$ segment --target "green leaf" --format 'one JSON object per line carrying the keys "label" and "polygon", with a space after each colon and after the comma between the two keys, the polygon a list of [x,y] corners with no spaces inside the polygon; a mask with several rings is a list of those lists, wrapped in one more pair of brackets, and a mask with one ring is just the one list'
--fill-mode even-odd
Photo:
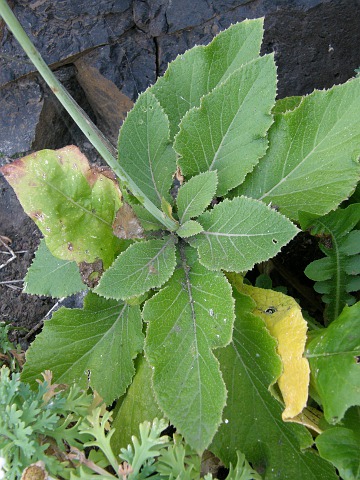
{"label": "green leaf", "polygon": [[53,255],[64,260],[91,263],[98,259],[102,260],[105,268],[109,266],[124,242],[113,235],[112,226],[117,211],[121,205],[121,193],[115,180],[105,175],[106,170],[96,167],[91,168],[86,158],[77,147],[70,146],[57,150],[42,150],[4,166],[1,170],[7,180],[13,188],[25,211],[35,222],[43,233],[47,246]]}
{"label": "green leaf", "polygon": [[243,185],[236,189],[234,195],[243,194],[280,207],[280,211],[294,220],[299,219],[299,211],[304,211],[319,215],[325,215],[353,192],[359,178],[360,170],[358,159],[360,152],[360,79],[354,79],[342,85],[337,85],[327,91],[316,91],[303,99],[299,106],[292,111],[276,116],[275,121],[269,132],[269,148],[265,156],[247,177]]}
{"label": "green leaf", "polygon": [[225,345],[230,341],[233,321],[233,302],[230,285],[222,273],[209,272],[193,258],[195,251],[181,249],[181,267],[177,269],[167,285],[157,294],[145,303],[142,316],[148,324],[145,352],[148,360],[153,369],[153,386],[159,406],[192,447],[199,453],[204,451],[211,441],[221,420],[221,415],[226,399],[226,391],[217,360],[212,353],[212,349]]}
{"label": "green leaf", "polygon": [[345,305],[355,304],[355,297],[349,293],[360,289],[360,280],[358,263],[360,256],[360,230],[352,230],[360,220],[360,204],[353,204],[344,209],[338,209],[320,218],[314,218],[310,215],[300,212],[300,221],[303,229],[307,228],[313,236],[320,237],[321,241],[319,245],[326,257],[314,261],[307,266],[304,272],[309,278],[315,281],[314,289],[319,293],[323,293],[322,299],[327,304],[324,313],[325,319],[330,322],[336,319],[340,314]]}
{"label": "green leaf", "polygon": [[172,178],[176,168],[176,156],[169,139],[169,122],[167,116],[157,100],[151,92],[148,90],[140,95],[133,108],[129,113],[120,130],[118,146],[119,156],[119,162],[125,171],[140,188],[144,193],[157,207],[161,208],[162,198],[171,201],[169,191],[172,185]]}
{"label": "green leaf", "polygon": [[200,107],[191,109],[181,121],[180,130],[175,139],[174,148],[180,156],[178,163],[183,174],[188,177],[207,171],[218,170],[218,184],[217,195],[222,196],[242,182],[247,174],[251,171],[265,153],[268,145],[266,134],[273,121],[271,113],[272,108],[275,103],[276,87],[276,70],[273,55],[268,55],[254,60],[235,71],[227,80],[201,99]]}
{"label": "green leaf", "polygon": [[156,239],[133,244],[116,259],[113,264],[103,275],[99,284],[94,291],[99,294],[107,298],[121,299],[125,299],[143,294],[152,288],[159,287],[165,283],[171,276],[175,268],[176,263],[174,239],[170,235],[164,239],[160,240]]}
{"label": "green leaf", "polygon": [[182,238],[186,238],[194,235],[199,233],[203,231],[203,227],[197,222],[193,220],[188,220],[177,230],[177,234]]}
{"label": "green leaf", "polygon": [[326,420],[332,424],[338,423],[342,418],[349,407],[360,404],[359,388],[360,384],[360,366],[357,362],[360,355],[360,301],[351,307],[345,307],[340,316],[325,329],[319,331],[318,335],[308,344],[306,355],[309,361],[313,383],[321,399]]}
{"label": "green leaf", "polygon": [[264,204],[253,199],[242,197],[238,197],[230,201],[226,199],[211,210],[198,217],[198,221],[203,227],[204,231],[191,239],[191,244],[198,249],[201,263],[211,270],[222,269],[239,272],[251,269],[255,264],[273,257],[287,243],[295,236],[298,230],[289,220]]}
{"label": "green leaf", "polygon": [[302,450],[311,446],[313,440],[306,428],[296,424],[283,422],[281,418],[282,406],[270,393],[269,386],[274,383],[281,372],[281,362],[276,353],[276,341],[270,336],[263,321],[251,313],[255,304],[250,297],[234,292],[236,300],[236,317],[232,344],[215,352],[219,360],[228,392],[228,399],[223,415],[223,422],[210,448],[226,465],[236,463],[236,450],[242,451],[255,470],[261,472],[266,479],[334,480],[338,478],[330,464],[317,456],[313,451]]}
{"label": "green leaf", "polygon": [[131,437],[138,434],[139,424],[145,421],[151,421],[155,418],[162,418],[163,415],[156,402],[151,384],[152,370],[144,357],[140,356],[137,362],[136,373],[130,386],[113,421],[112,426],[115,431],[112,437],[111,442],[114,451],[120,451],[120,448],[128,445],[131,441]]}
{"label": "green leaf", "polygon": [[276,102],[274,107],[272,111],[273,114],[280,114],[285,113],[289,111],[291,111],[298,107],[301,102],[303,98],[304,97],[298,96],[293,96],[291,97],[286,97],[282,99],[278,99]]}
{"label": "green leaf", "polygon": [[169,118],[170,122],[171,139],[176,134],[181,119],[189,109],[200,104],[200,98],[209,92],[217,85],[223,82],[236,70],[259,55],[263,32],[263,19],[243,21],[234,25],[217,35],[208,46],[197,46],[179,56],[170,64],[164,76],[159,78],[151,88],[151,92],[155,95],[163,107]]}
{"label": "green leaf", "polygon": [[78,267],[75,262],[61,260],[53,256],[46,245],[44,239],[42,239],[35,255],[35,258],[29,268],[24,280],[24,292],[30,294],[37,295],[41,295],[60,298],[68,296],[87,289],[87,287],[82,282]]}
{"label": "green leaf", "polygon": [[262,477],[254,470],[252,468],[247,461],[244,454],[238,451],[237,452],[237,463],[234,469],[230,462],[228,477],[227,475],[226,480],[262,480]]}
{"label": "green leaf", "polygon": [[316,446],[321,456],[334,464],[339,471],[340,475],[343,480],[359,480],[360,476],[360,409],[357,407],[348,410],[345,416],[341,426],[332,427],[326,430],[316,438]]}
{"label": "green leaf", "polygon": [[213,171],[205,172],[193,177],[188,181],[179,189],[176,201],[177,202],[179,221],[181,224],[201,214],[210,203],[215,196],[217,185],[217,174],[214,170]]}
{"label": "green leaf", "polygon": [[27,360],[22,375],[24,381],[34,384],[41,372],[48,369],[52,371],[54,382],[70,384],[76,382],[83,388],[87,388],[88,384],[99,393],[108,405],[124,393],[135,372],[133,360],[142,349],[143,345],[142,323],[139,306],[130,306],[121,302],[104,299],[90,292],[85,299],[84,309],[72,309],[62,308],[53,314],[52,319],[45,322],[43,330],[36,338],[27,352]]}

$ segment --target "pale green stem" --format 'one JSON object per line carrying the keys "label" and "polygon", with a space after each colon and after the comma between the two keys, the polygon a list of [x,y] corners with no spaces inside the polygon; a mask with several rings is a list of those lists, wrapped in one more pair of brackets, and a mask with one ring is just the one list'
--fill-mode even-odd
{"label": "pale green stem", "polygon": [[174,231],[177,227],[177,223],[169,218],[154,205],[144,194],[118,163],[116,159],[117,154],[116,150],[111,143],[107,140],[96,126],[92,122],[54,75],[32,43],[5,0],[0,0],[0,15],[3,19],[12,33],[52,91],[69,114],[98,152],[119,178],[131,192],[154,217],[158,220],[169,230]]}

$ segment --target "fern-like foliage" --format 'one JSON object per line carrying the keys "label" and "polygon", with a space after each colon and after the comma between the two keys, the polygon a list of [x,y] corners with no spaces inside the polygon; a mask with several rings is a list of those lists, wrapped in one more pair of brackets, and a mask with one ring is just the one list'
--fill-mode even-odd
{"label": "fern-like foliage", "polygon": [[84,394],[76,385],[65,391],[59,391],[56,385],[51,385],[51,376],[48,372],[44,374],[45,382],[39,383],[37,391],[31,390],[28,384],[21,382],[19,372],[11,373],[8,367],[3,366],[0,371],[0,456],[4,461],[3,469],[6,473],[6,480],[16,480],[20,478],[24,469],[34,462],[42,461],[47,471],[55,476],[60,475],[64,478],[68,478],[66,470],[70,462],[60,460],[67,444],[76,445],[81,445],[89,438],[76,428],[76,422],[80,413],[85,414],[91,403],[92,396]]}
{"label": "fern-like foliage", "polygon": [[355,297],[350,293],[359,290],[360,286],[360,230],[355,229],[360,220],[360,203],[350,205],[344,209],[338,209],[320,218],[312,219],[306,214],[302,215],[300,219],[303,228],[308,228],[311,234],[320,237],[320,248],[326,256],[309,264],[305,270],[306,276],[316,282],[314,286],[315,291],[323,295],[322,298],[326,306],[324,314],[325,320],[329,323],[338,317],[345,305],[352,305],[355,301]]}

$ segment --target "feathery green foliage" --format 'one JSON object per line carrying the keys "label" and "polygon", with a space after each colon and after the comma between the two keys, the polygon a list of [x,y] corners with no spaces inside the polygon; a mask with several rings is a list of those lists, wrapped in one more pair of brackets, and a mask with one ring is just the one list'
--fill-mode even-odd
{"label": "feathery green foliage", "polygon": [[328,323],[337,319],[345,305],[353,305],[357,299],[350,293],[360,290],[360,230],[356,229],[360,221],[360,204],[354,203],[343,209],[338,209],[322,217],[313,218],[306,214],[299,215],[303,229],[307,228],[311,234],[320,238],[319,248],[326,256],[309,264],[305,269],[305,273],[308,277],[316,282],[314,288],[319,293],[323,294],[322,299],[326,303],[325,318]]}

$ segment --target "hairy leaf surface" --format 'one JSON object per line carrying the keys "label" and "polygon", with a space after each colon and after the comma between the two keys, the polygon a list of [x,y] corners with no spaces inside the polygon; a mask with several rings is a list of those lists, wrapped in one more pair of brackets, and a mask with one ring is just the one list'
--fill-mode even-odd
{"label": "hairy leaf surface", "polygon": [[270,333],[277,341],[277,351],[280,356],[282,363],[282,372],[277,381],[286,407],[282,414],[283,420],[288,420],[294,417],[300,413],[306,405],[308,396],[309,377],[310,373],[309,364],[306,358],[303,357],[307,335],[307,324],[302,316],[300,307],[293,298],[278,292],[268,289],[258,288],[243,284],[242,291],[253,299],[256,303],[256,308],[253,313],[263,319]]}
{"label": "hairy leaf surface", "polygon": [[117,258],[112,265],[103,275],[98,286],[96,287],[95,292],[107,298],[121,299],[125,299],[143,294],[152,288],[159,287],[165,283],[171,276],[175,268],[176,261],[174,239],[170,236],[164,239],[155,239],[138,243],[134,243]]}
{"label": "hairy leaf surface", "polygon": [[169,191],[172,184],[172,177],[176,169],[176,162],[175,153],[169,140],[169,122],[167,116],[157,100],[151,92],[148,90],[140,95],[134,107],[129,113],[120,130],[118,146],[119,162],[125,171],[155,205],[160,208],[163,197],[170,201]]}
{"label": "hairy leaf surface", "polygon": [[325,329],[320,331],[316,337],[308,344],[306,355],[310,364],[312,380],[322,402],[326,420],[330,423],[334,424],[340,421],[349,407],[360,404],[359,390],[360,386],[360,367],[358,360],[360,353],[360,301],[351,307],[346,307],[338,318]]}
{"label": "hairy leaf surface", "polygon": [[75,262],[68,261],[59,259],[53,256],[46,245],[44,239],[42,239],[35,255],[35,258],[28,270],[24,280],[24,292],[29,294],[38,295],[42,295],[59,298],[69,296],[86,289],[87,288],[82,281],[79,270]]}
{"label": "hairy leaf surface", "polygon": [[40,377],[42,371],[49,369],[53,372],[54,382],[69,384],[76,382],[84,389],[89,385],[98,392],[108,405],[123,394],[130,383],[135,372],[133,360],[142,349],[143,344],[142,324],[139,305],[130,306],[122,302],[104,299],[90,292],[85,300],[83,309],[72,309],[62,308],[54,313],[52,319],[45,322],[43,330],[36,338],[27,352],[27,361],[22,374],[23,380],[34,384],[36,379]]}
{"label": "hairy leaf surface", "polygon": [[180,157],[177,162],[186,178],[203,172],[216,170],[218,174],[218,182],[217,195],[222,196],[242,182],[247,174],[251,171],[265,153],[268,145],[266,133],[273,121],[271,111],[275,102],[276,88],[276,70],[273,55],[268,55],[254,60],[235,71],[227,80],[201,99],[200,107],[191,109],[181,121],[180,130],[175,138],[174,147]]}
{"label": "hairy leaf surface", "polygon": [[210,211],[205,213],[198,217],[198,221],[202,226],[204,231],[190,239],[192,245],[198,248],[200,261],[203,265],[212,270],[222,269],[239,272],[251,269],[257,263],[273,257],[279,250],[295,236],[298,230],[289,220],[264,204],[253,199],[244,197],[237,197],[230,201],[226,200],[217,205]]}
{"label": "hairy leaf surface", "polygon": [[334,464],[339,471],[340,475],[343,480],[358,480],[360,477],[360,407],[353,407],[347,411],[341,426],[336,426],[329,428],[316,438],[316,446],[321,456]]}
{"label": "hairy leaf surface", "polygon": [[276,341],[269,333],[262,319],[252,314],[255,304],[250,297],[234,292],[236,300],[236,317],[232,343],[227,347],[216,352],[228,391],[228,399],[223,415],[223,422],[210,448],[227,465],[236,461],[236,449],[242,451],[255,469],[264,473],[264,478],[270,479],[334,480],[338,478],[330,464],[320,458],[312,451],[302,450],[310,447],[313,441],[306,428],[292,423],[283,422],[281,418],[282,405],[269,393],[269,386],[275,382],[281,372],[281,363],[276,351]]}
{"label": "hairy leaf surface", "polygon": [[307,266],[304,272],[309,278],[315,281],[314,289],[319,293],[324,294],[322,298],[326,305],[324,316],[328,322],[335,320],[340,314],[345,305],[352,305],[355,301],[355,297],[349,293],[360,290],[360,230],[352,230],[360,221],[360,204],[353,204],[344,209],[338,209],[320,218],[313,218],[305,214],[300,214],[300,221],[303,229],[308,228],[311,234],[320,237],[320,247],[326,257],[314,261]]}
{"label": "hairy leaf surface", "polygon": [[188,181],[179,189],[176,202],[177,202],[179,221],[181,224],[201,214],[210,203],[215,196],[217,185],[217,174],[214,170],[210,172],[202,173],[193,177]]}
{"label": "hairy leaf surface", "polygon": [[263,32],[263,19],[247,20],[231,26],[226,30],[217,35],[208,46],[197,46],[177,57],[169,66],[164,76],[159,78],[151,89],[152,93],[157,97],[168,116],[170,121],[171,139],[176,134],[181,119],[189,109],[200,104],[200,98],[209,92],[217,85],[223,82],[236,70],[242,65],[254,59],[259,55]]}
{"label": "hairy leaf surface", "polygon": [[345,84],[335,86],[327,91],[316,91],[303,99],[298,107],[291,111],[276,116],[275,121],[269,132],[269,148],[266,154],[241,186],[237,188],[235,194],[243,194],[280,207],[280,211],[292,219],[298,220],[300,210],[323,216],[351,194],[359,180],[360,170],[358,159],[360,152],[360,79],[353,79]]}
{"label": "hairy leaf surface", "polygon": [[121,205],[121,194],[118,186],[109,170],[95,167],[91,168],[86,158],[77,147],[70,146],[57,150],[44,150],[32,154],[3,167],[1,171],[14,190],[25,211],[36,223],[44,235],[47,246],[53,255],[64,260],[73,260],[79,263],[83,261],[90,263],[98,259],[102,260],[105,268],[111,264],[115,256],[121,249],[123,242],[113,235],[112,226],[117,211]]}
{"label": "hairy leaf surface", "polygon": [[203,227],[197,222],[193,220],[188,220],[182,225],[180,227],[177,231],[177,233],[181,238],[185,238],[190,237],[203,231]]}
{"label": "hairy leaf surface", "polygon": [[121,451],[121,448],[131,443],[131,437],[138,434],[139,424],[145,421],[151,422],[154,418],[163,418],[163,415],[156,402],[152,387],[151,376],[152,378],[152,371],[148,363],[144,357],[140,356],[136,363],[136,373],[131,384],[126,393],[117,412],[112,425],[115,431],[111,439],[111,443],[114,451]]}
{"label": "hairy leaf surface", "polygon": [[230,341],[233,321],[233,302],[230,285],[222,273],[209,272],[197,262],[193,251],[181,249],[181,267],[177,269],[167,285],[157,294],[145,303],[143,314],[144,319],[148,324],[145,352],[149,362],[153,369],[153,384],[157,400],[164,413],[183,435],[188,443],[199,452],[203,452],[211,441],[221,420],[221,416],[226,398],[226,391],[218,363],[212,352],[214,348],[224,346]]}

